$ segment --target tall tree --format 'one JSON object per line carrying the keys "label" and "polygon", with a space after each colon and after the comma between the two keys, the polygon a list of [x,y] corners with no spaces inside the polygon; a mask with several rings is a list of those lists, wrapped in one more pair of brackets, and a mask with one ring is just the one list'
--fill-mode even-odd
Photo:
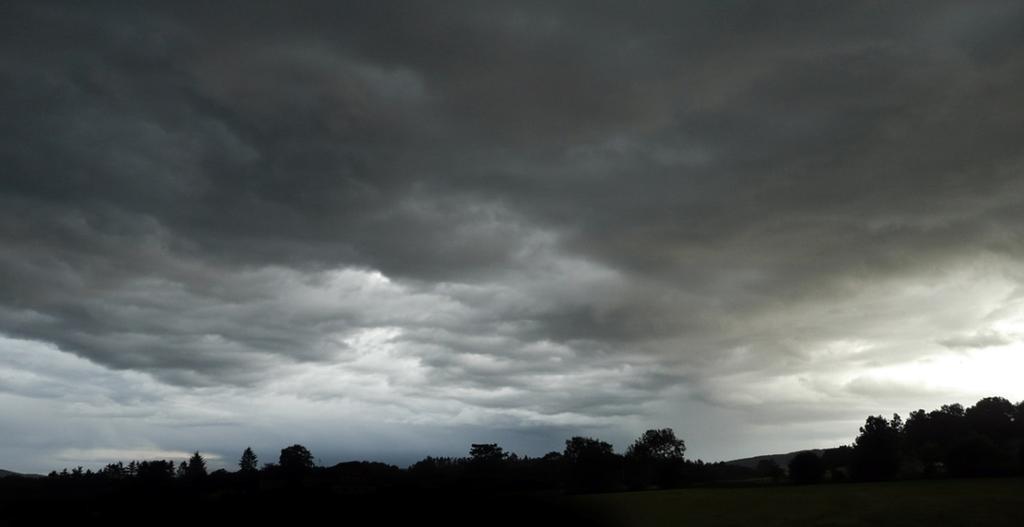
{"label": "tall tree", "polygon": [[187,476],[191,479],[198,479],[207,476],[207,469],[205,460],[197,450],[189,459],[186,471]]}
{"label": "tall tree", "polygon": [[247,447],[242,454],[239,463],[240,471],[244,473],[251,473],[256,471],[258,466],[258,461],[257,457],[251,448],[252,447]]}
{"label": "tall tree", "polygon": [[894,415],[893,420],[889,421],[882,416],[869,416],[866,420],[865,425],[860,428],[860,435],[856,438],[854,446],[854,474],[857,478],[870,480],[889,479],[895,476],[900,469],[901,453],[901,447],[900,440],[902,428],[902,421],[898,415]]}

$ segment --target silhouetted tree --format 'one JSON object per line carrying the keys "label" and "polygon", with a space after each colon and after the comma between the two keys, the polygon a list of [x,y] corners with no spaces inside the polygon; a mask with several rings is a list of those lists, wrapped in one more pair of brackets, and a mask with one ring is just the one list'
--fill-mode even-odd
{"label": "silhouetted tree", "polygon": [[824,475],[825,469],[820,457],[814,452],[806,451],[808,452],[802,452],[793,457],[788,466],[790,479],[795,483],[802,484],[808,484],[820,482]]}
{"label": "silhouetted tree", "polygon": [[508,454],[504,452],[502,448],[496,444],[472,444],[470,451],[470,461],[479,464],[494,464],[508,459]]}
{"label": "silhouetted tree", "polygon": [[919,464],[919,470],[926,475],[938,474],[946,470],[955,476],[995,475],[1011,473],[1019,467],[1022,450],[1024,425],[1018,418],[1019,408],[1002,397],[985,397],[966,410],[960,404],[944,405],[938,410],[926,413],[922,410],[913,411],[903,430],[904,448],[908,455]]}
{"label": "silhouetted tree", "polygon": [[468,464],[465,468],[468,479],[464,482],[475,490],[494,489],[509,485],[507,467],[513,460],[501,447],[493,443],[488,444],[472,444],[470,450]]}
{"label": "silhouetted tree", "polygon": [[627,450],[627,457],[667,460],[672,459],[682,460],[686,449],[684,441],[676,438],[674,431],[670,428],[646,430]]}
{"label": "silhouetted tree", "polygon": [[197,450],[190,458],[187,465],[186,474],[189,479],[196,480],[207,476],[207,469],[205,460]]}
{"label": "silhouetted tree", "polygon": [[1015,407],[1015,416],[1014,423],[1015,425],[1014,436],[1018,444],[1017,455],[1017,470],[1022,473],[1024,473],[1024,401],[1020,401]]}
{"label": "silhouetted tree", "polygon": [[945,456],[939,441],[931,416],[922,409],[911,412],[904,426],[903,435],[904,448],[920,463],[924,474],[932,474],[936,472]]}
{"label": "silhouetted tree", "polygon": [[630,486],[635,488],[653,484],[663,488],[674,486],[680,482],[682,478],[684,452],[686,447],[683,440],[677,438],[671,428],[646,430],[626,451],[627,471],[627,476]]}
{"label": "silhouetted tree", "polygon": [[188,465],[186,461],[182,460],[179,464],[176,471],[176,477],[180,479],[185,479],[188,475]]}
{"label": "silhouetted tree", "polygon": [[973,406],[967,409],[964,415],[971,430],[996,442],[1008,439],[1013,435],[1014,428],[1015,406],[1003,397],[987,397],[980,400]]}
{"label": "silhouetted tree", "polygon": [[240,472],[249,474],[257,471],[258,465],[258,461],[257,457],[250,447],[247,447],[243,452],[239,461],[239,468]]}
{"label": "silhouetted tree", "polygon": [[175,465],[173,461],[161,460],[156,460],[152,461],[142,461],[137,463],[137,476],[141,481],[154,483],[167,481],[172,479],[175,474]]}
{"label": "silhouetted tree", "polygon": [[924,474],[929,475],[940,473],[944,470],[947,458],[954,446],[963,441],[968,435],[969,431],[963,407],[959,404],[943,405],[940,409],[925,413],[922,409],[911,413],[903,429],[904,447],[910,457],[916,460]]}
{"label": "silhouetted tree", "polygon": [[855,441],[854,448],[853,471],[856,478],[869,480],[886,479],[894,477],[900,469],[900,437],[902,426],[902,420],[895,414],[891,422],[881,416],[869,416],[866,420],[865,425],[860,428],[860,434]]}
{"label": "silhouetted tree", "polygon": [[459,460],[448,457],[435,457],[429,456],[414,464],[409,468],[409,472],[421,486],[432,488],[443,487],[451,484],[455,479],[460,469]]}
{"label": "silhouetted tree", "polygon": [[567,440],[563,458],[569,467],[569,483],[570,489],[587,491],[608,490],[614,487],[618,480],[619,459],[614,452],[611,444],[597,439],[576,436]]}
{"label": "silhouetted tree", "polygon": [[576,436],[567,440],[563,456],[568,462],[573,463],[583,462],[594,459],[601,459],[614,455],[612,444],[596,439]]}
{"label": "silhouetted tree", "polygon": [[107,464],[100,472],[105,477],[111,479],[123,479],[126,475],[126,470],[124,464],[121,462]]}
{"label": "silhouetted tree", "polygon": [[280,468],[291,473],[297,473],[307,471],[313,468],[314,464],[312,455],[308,449],[302,445],[296,444],[281,450],[279,461]]}

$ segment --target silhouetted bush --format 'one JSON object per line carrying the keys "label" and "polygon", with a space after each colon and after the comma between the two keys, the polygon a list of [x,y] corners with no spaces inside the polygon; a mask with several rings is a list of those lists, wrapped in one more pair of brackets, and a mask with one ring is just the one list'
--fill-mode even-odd
{"label": "silhouetted bush", "polygon": [[820,482],[823,478],[825,472],[825,468],[820,457],[813,452],[802,452],[793,457],[788,466],[790,480],[799,484],[808,484]]}
{"label": "silhouetted bush", "polygon": [[854,448],[845,445],[835,448],[825,449],[821,455],[821,460],[829,480],[835,482],[844,481],[849,478],[849,473],[854,457]]}
{"label": "silhouetted bush", "polygon": [[762,477],[769,478],[773,481],[779,481],[784,476],[785,472],[774,459],[762,459],[757,464],[755,470],[758,476]]}

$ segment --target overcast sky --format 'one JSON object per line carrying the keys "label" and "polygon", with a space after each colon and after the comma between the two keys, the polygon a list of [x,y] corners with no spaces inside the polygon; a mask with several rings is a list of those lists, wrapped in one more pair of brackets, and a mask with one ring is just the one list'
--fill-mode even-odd
{"label": "overcast sky", "polygon": [[426,455],[465,455],[471,442],[493,442],[530,456],[561,449],[570,435],[599,436],[622,450],[646,428],[671,427],[688,443],[688,456],[714,460],[850,443],[865,417],[997,396],[1024,399],[1024,6],[1018,2],[921,2],[456,2],[161,2],[1,2],[0,7],[0,468],[33,471],[204,451],[216,466],[233,466],[248,444],[267,462],[285,445],[304,443],[324,464],[366,457],[404,465]]}

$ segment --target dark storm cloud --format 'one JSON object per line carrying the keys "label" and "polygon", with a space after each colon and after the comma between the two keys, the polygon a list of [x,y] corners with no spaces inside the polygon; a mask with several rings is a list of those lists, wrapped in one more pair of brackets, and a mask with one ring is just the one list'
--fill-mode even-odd
{"label": "dark storm cloud", "polygon": [[[144,371],[180,385],[252,385],[277,375],[283,364],[328,363],[409,386],[409,396],[457,399],[483,408],[527,408],[541,415],[627,416],[675,385],[689,385],[694,398],[725,406],[757,405],[709,378],[759,370],[767,376],[914,357],[919,341],[969,348],[989,330],[981,314],[956,326],[912,320],[905,338],[891,320],[932,301],[908,288],[900,298],[880,300],[909,280],[931,279],[978,256],[1013,260],[1022,254],[1020,130],[1024,120],[1024,10],[1014,3],[644,3],[340,3],[94,4],[27,2],[0,7],[0,135],[0,333],[46,342],[113,368]],[[360,334],[388,328],[386,356],[420,376],[364,359]],[[824,357],[836,341],[859,341],[868,351]],[[346,391],[326,388],[308,397],[344,396]],[[850,392],[873,390],[866,380],[850,385]]]}

